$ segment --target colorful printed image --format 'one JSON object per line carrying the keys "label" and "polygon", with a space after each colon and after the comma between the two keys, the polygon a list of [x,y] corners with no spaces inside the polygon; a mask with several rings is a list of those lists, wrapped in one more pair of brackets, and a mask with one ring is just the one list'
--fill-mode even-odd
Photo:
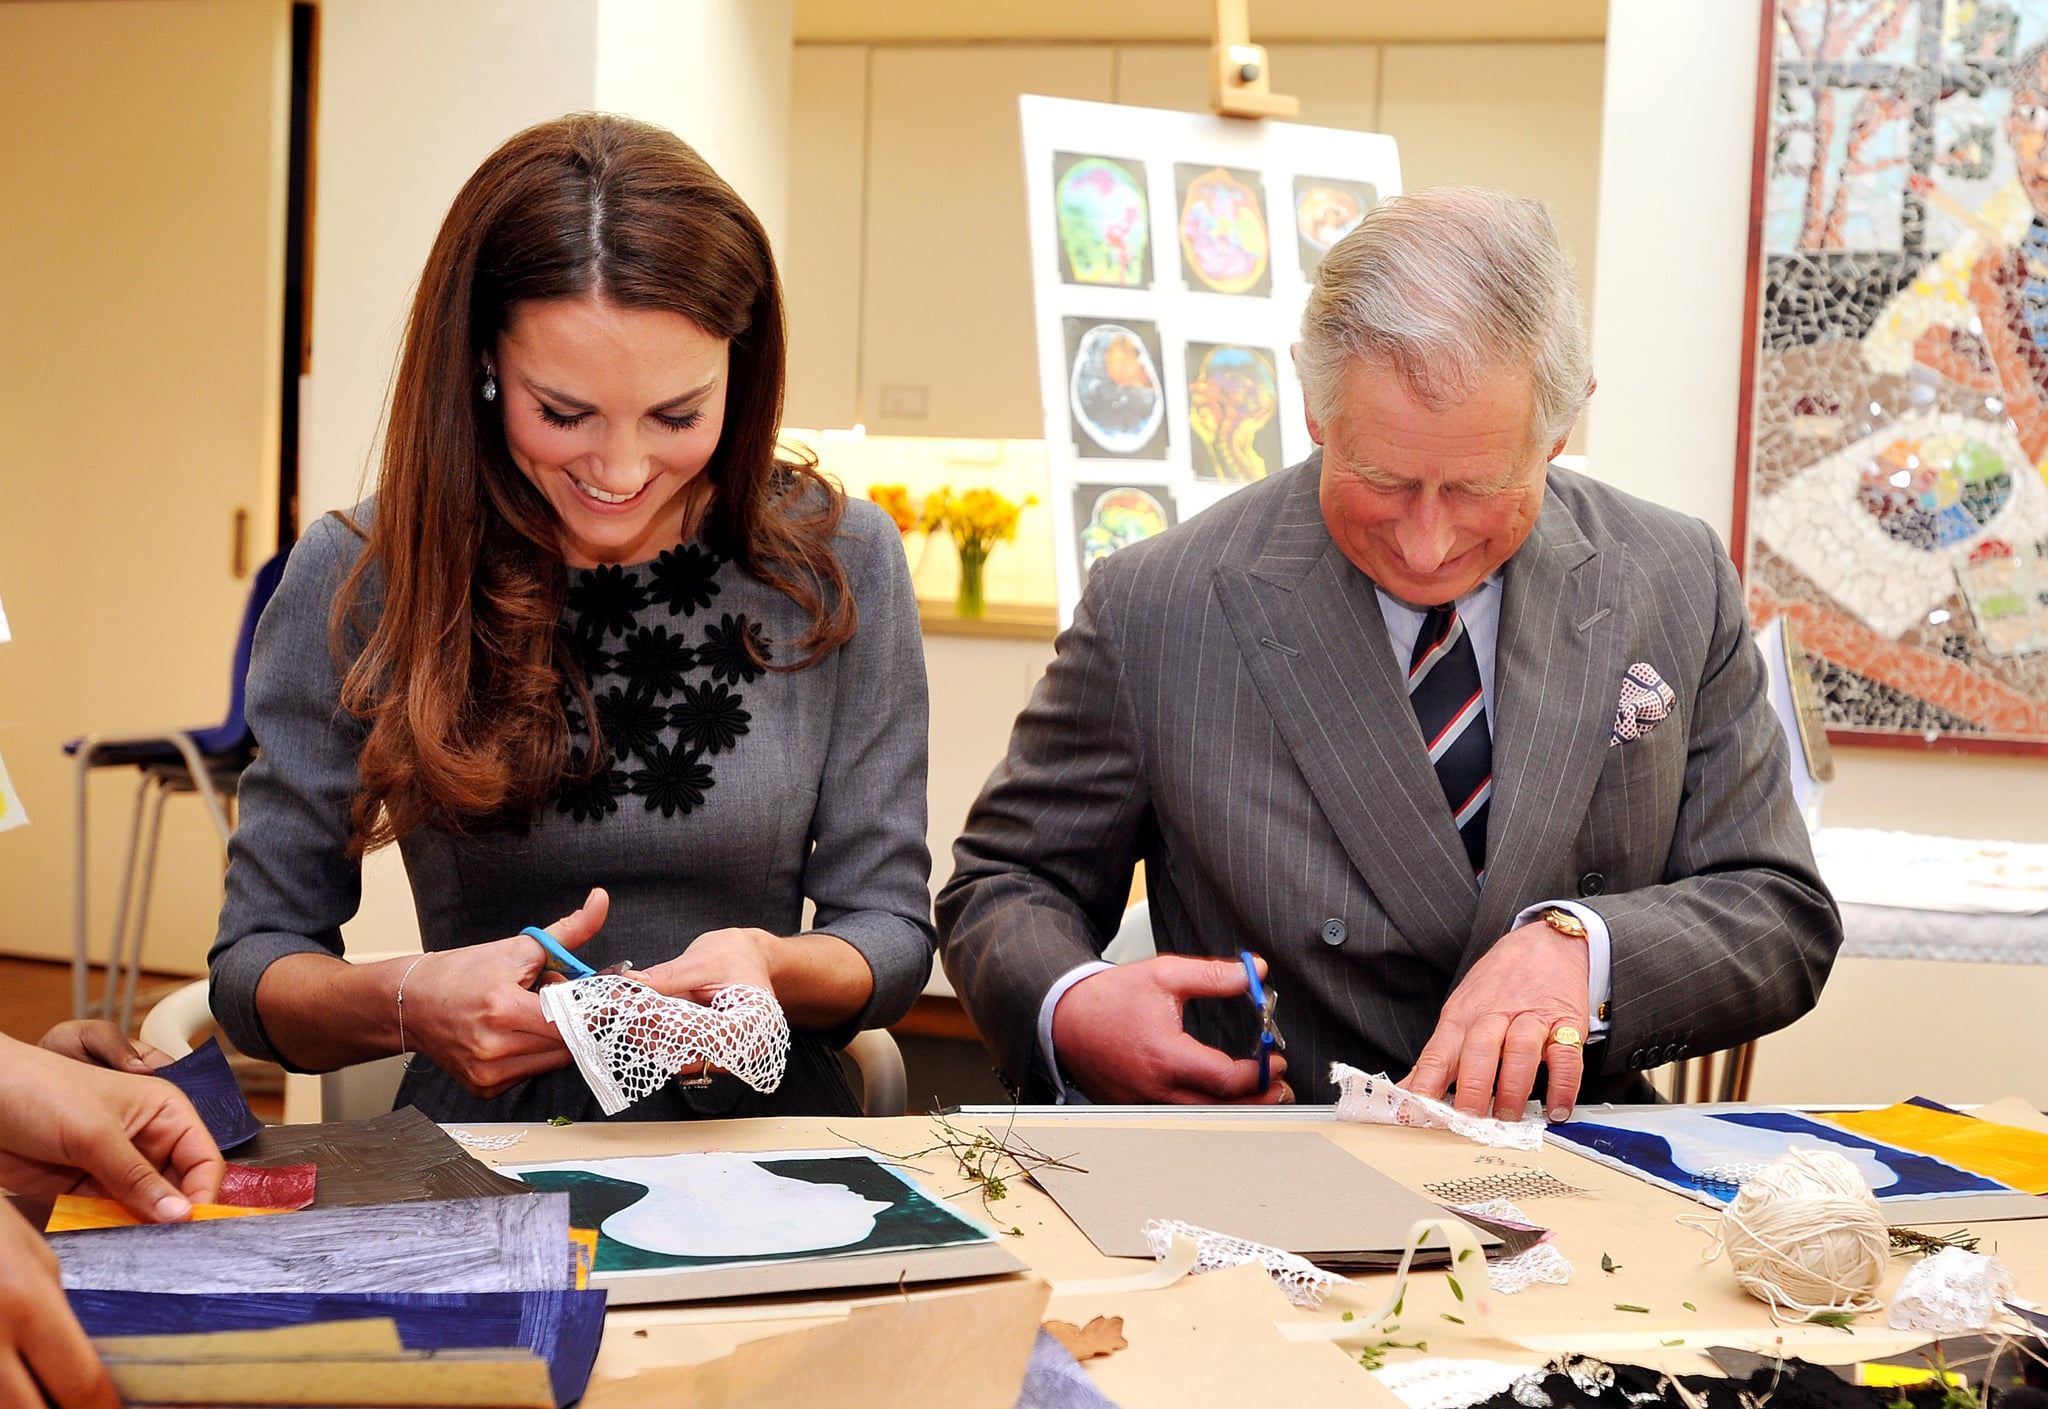
{"label": "colorful printed image", "polygon": [[1264,295],[1270,291],[1270,238],[1261,178],[1255,171],[1177,164],[1175,170],[1179,209],[1178,230],[1184,281],[1189,290],[1240,295]]}
{"label": "colorful printed image", "polygon": [[1198,479],[1242,483],[1262,479],[1280,467],[1280,436],[1277,420],[1278,386],[1270,350],[1233,344],[1188,343],[1186,350],[1189,431],[1193,448],[1193,472]]}
{"label": "colorful printed image", "polygon": [[1988,535],[1956,563],[1957,581],[1988,652],[1998,657],[2016,657],[2048,650],[2048,557],[2044,557],[2048,542],[2016,543]]}
{"label": "colorful printed image", "polygon": [[1054,159],[1054,206],[1061,279],[1070,284],[1149,287],[1152,281],[1149,210],[1143,162],[1056,152]]}
{"label": "colorful printed image", "polygon": [[1084,582],[1094,566],[1125,546],[1162,533],[1176,522],[1171,497],[1164,488],[1098,484],[1077,484],[1074,489],[1074,514],[1079,550],[1080,576]]}
{"label": "colorful printed image", "polygon": [[1168,444],[1159,340],[1156,325],[1145,321],[1113,322],[1079,318],[1063,319],[1068,361],[1068,397],[1074,447],[1082,457],[1165,459]]}
{"label": "colorful printed image", "polygon": [[1353,229],[1378,200],[1378,190],[1372,183],[1322,177],[1296,176],[1293,183],[1296,234],[1303,277],[1311,279],[1328,249]]}

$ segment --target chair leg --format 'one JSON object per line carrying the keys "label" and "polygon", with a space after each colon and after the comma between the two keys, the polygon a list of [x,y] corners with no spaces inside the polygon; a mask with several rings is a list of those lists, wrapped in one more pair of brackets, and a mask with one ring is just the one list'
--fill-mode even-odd
{"label": "chair leg", "polygon": [[[160,843],[162,815],[170,790],[159,782],[152,811],[147,844],[143,856],[141,881],[127,957],[119,1023],[124,1033],[130,1030],[144,947],[148,911],[153,891],[154,872]],[[111,971],[109,979],[110,986],[115,976]]]}
{"label": "chair leg", "polygon": [[128,920],[133,898],[143,824],[153,780],[145,770],[139,783],[131,821],[130,833],[108,957],[107,971],[96,1016],[109,1021],[114,1017],[125,945],[128,933]]}
{"label": "chair leg", "polygon": [[87,1018],[89,958],[87,917],[88,871],[88,780],[94,745],[90,738],[79,747],[76,768],[76,822],[75,853],[74,940],[72,974],[72,1017],[77,1020]]}

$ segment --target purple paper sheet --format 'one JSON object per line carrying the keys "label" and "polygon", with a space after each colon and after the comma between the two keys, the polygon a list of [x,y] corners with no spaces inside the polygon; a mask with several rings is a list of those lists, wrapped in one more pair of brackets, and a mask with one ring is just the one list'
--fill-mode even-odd
{"label": "purple paper sheet", "polygon": [[184,1057],[155,1071],[154,1075],[173,1082],[189,1098],[217,1144],[224,1152],[246,1142],[265,1128],[249,1106],[230,1069],[227,1059],[217,1039],[211,1039]]}
{"label": "purple paper sheet", "polygon": [[73,1310],[89,1335],[179,1334],[258,1329],[389,1316],[396,1322],[402,1343],[409,1350],[523,1347],[546,1359],[557,1406],[567,1405],[583,1396],[602,1334],[606,1294],[601,1290],[447,1294],[362,1293],[358,1294],[285,1293],[229,1295],[186,1295],[150,1292],[73,1290],[66,1292]]}

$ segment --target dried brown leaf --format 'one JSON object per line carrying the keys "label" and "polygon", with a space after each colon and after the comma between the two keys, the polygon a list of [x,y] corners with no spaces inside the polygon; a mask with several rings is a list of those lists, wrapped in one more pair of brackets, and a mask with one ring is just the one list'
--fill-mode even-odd
{"label": "dried brown leaf", "polygon": [[1054,1320],[1043,1323],[1043,1329],[1069,1351],[1077,1361],[1108,1355],[1126,1348],[1128,1344],[1122,1333],[1123,1323],[1121,1316],[1097,1316],[1082,1327],[1069,1322]]}

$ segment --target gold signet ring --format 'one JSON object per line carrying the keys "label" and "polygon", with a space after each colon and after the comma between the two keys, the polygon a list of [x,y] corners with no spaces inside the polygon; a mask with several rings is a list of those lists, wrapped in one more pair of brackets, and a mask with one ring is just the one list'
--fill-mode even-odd
{"label": "gold signet ring", "polygon": [[1556,1026],[1550,1034],[1550,1043],[1570,1047],[1580,1047],[1584,1041],[1578,1029],[1569,1024]]}

